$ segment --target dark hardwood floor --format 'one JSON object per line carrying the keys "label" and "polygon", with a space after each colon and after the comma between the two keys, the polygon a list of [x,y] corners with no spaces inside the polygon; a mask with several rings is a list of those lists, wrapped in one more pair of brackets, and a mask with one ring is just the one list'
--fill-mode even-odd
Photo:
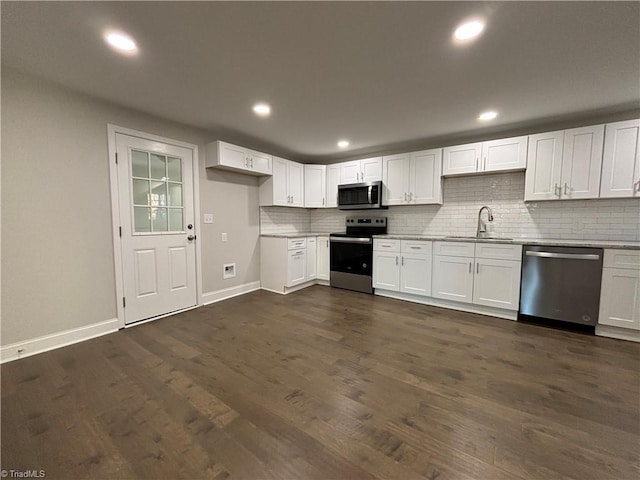
{"label": "dark hardwood floor", "polygon": [[44,470],[48,479],[192,478],[281,479],[556,479],[638,479],[640,475],[640,345],[316,286],[285,296],[260,291],[54,351],[2,365],[1,467],[5,470]]}

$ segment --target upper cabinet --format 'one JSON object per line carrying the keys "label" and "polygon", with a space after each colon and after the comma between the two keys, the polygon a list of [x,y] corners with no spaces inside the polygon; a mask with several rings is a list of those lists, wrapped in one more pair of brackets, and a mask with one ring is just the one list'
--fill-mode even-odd
{"label": "upper cabinet", "polygon": [[206,145],[206,167],[213,167],[236,171],[254,175],[272,175],[272,156],[264,153],[220,141],[216,141]]}
{"label": "upper cabinet", "polygon": [[527,136],[516,137],[468,144],[443,148],[443,175],[448,176],[488,172],[511,171],[525,169],[527,165]]}
{"label": "upper cabinet", "polygon": [[600,197],[604,198],[640,196],[640,120],[625,121],[607,124],[605,131],[604,149],[602,167],[602,175],[600,189]]}
{"label": "upper cabinet", "polygon": [[544,133],[530,136],[525,181],[525,201],[569,199],[583,199],[598,198],[599,194],[604,132],[604,124],[561,131]]}
{"label": "upper cabinet", "polygon": [[338,186],[340,182],[340,165],[338,164],[326,165],[326,207],[337,207]]}
{"label": "upper cabinet", "polygon": [[273,157],[273,175],[269,177],[262,179],[260,186],[260,206],[277,206],[304,207],[304,165],[277,157]]}
{"label": "upper cabinet", "polygon": [[304,206],[307,208],[321,208],[326,206],[326,165],[306,164],[308,165],[304,165]]}
{"label": "upper cabinet", "polygon": [[340,184],[347,184],[380,181],[382,178],[382,157],[376,157],[365,159],[340,163]]}
{"label": "upper cabinet", "polygon": [[442,179],[441,175],[442,155],[442,149],[434,149],[417,152],[387,156],[383,157],[383,171],[382,175],[383,187],[383,205],[434,204],[442,204]]}

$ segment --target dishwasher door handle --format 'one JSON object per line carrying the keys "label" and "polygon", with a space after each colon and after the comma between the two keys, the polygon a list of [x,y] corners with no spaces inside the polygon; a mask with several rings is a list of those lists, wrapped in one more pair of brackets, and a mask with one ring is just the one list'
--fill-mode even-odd
{"label": "dishwasher door handle", "polygon": [[579,254],[557,253],[550,252],[530,251],[526,251],[525,254],[527,256],[548,258],[563,259],[586,260],[599,260],[601,255],[595,254]]}

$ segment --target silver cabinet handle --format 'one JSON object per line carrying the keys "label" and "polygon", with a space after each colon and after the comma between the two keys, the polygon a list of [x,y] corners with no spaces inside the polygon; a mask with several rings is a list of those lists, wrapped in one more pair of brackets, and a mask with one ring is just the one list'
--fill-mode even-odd
{"label": "silver cabinet handle", "polygon": [[558,196],[559,198],[561,195],[561,188],[557,183],[555,184],[554,185],[554,195]]}
{"label": "silver cabinet handle", "polygon": [[402,256],[401,259],[401,265],[404,266],[404,256]]}
{"label": "silver cabinet handle", "polygon": [[479,274],[479,263],[476,263],[476,274]]}
{"label": "silver cabinet handle", "polygon": [[250,167],[253,169],[254,168],[253,163],[253,157],[251,157],[250,162]]}
{"label": "silver cabinet handle", "polygon": [[482,170],[485,170],[486,168],[486,157],[484,157],[483,160]]}
{"label": "silver cabinet handle", "polygon": [[564,186],[564,194],[566,195],[569,193],[567,192],[568,186],[566,182],[565,181]]}
{"label": "silver cabinet handle", "polygon": [[329,247],[329,240],[326,241],[326,246]]}
{"label": "silver cabinet handle", "polygon": [[395,257],[395,263],[397,267],[398,264],[398,256]]}
{"label": "silver cabinet handle", "polygon": [[639,192],[640,192],[640,179],[638,179],[638,181],[634,183],[634,193]]}
{"label": "silver cabinet handle", "polygon": [[480,170],[479,169],[479,157],[477,157],[476,160],[476,171]]}
{"label": "silver cabinet handle", "polygon": [[325,206],[325,199],[323,196],[322,201],[322,205]]}
{"label": "silver cabinet handle", "polygon": [[472,271],[472,262],[469,262],[469,273],[468,271],[469,275]]}

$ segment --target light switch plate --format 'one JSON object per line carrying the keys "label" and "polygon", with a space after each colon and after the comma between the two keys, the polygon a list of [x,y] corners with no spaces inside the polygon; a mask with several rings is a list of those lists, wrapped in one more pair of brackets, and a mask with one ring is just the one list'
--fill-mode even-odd
{"label": "light switch plate", "polygon": [[206,224],[212,224],[213,222],[213,214],[204,214],[203,217],[203,222]]}
{"label": "light switch plate", "polygon": [[227,233],[223,233],[222,232],[221,237],[222,242],[227,242]]}

